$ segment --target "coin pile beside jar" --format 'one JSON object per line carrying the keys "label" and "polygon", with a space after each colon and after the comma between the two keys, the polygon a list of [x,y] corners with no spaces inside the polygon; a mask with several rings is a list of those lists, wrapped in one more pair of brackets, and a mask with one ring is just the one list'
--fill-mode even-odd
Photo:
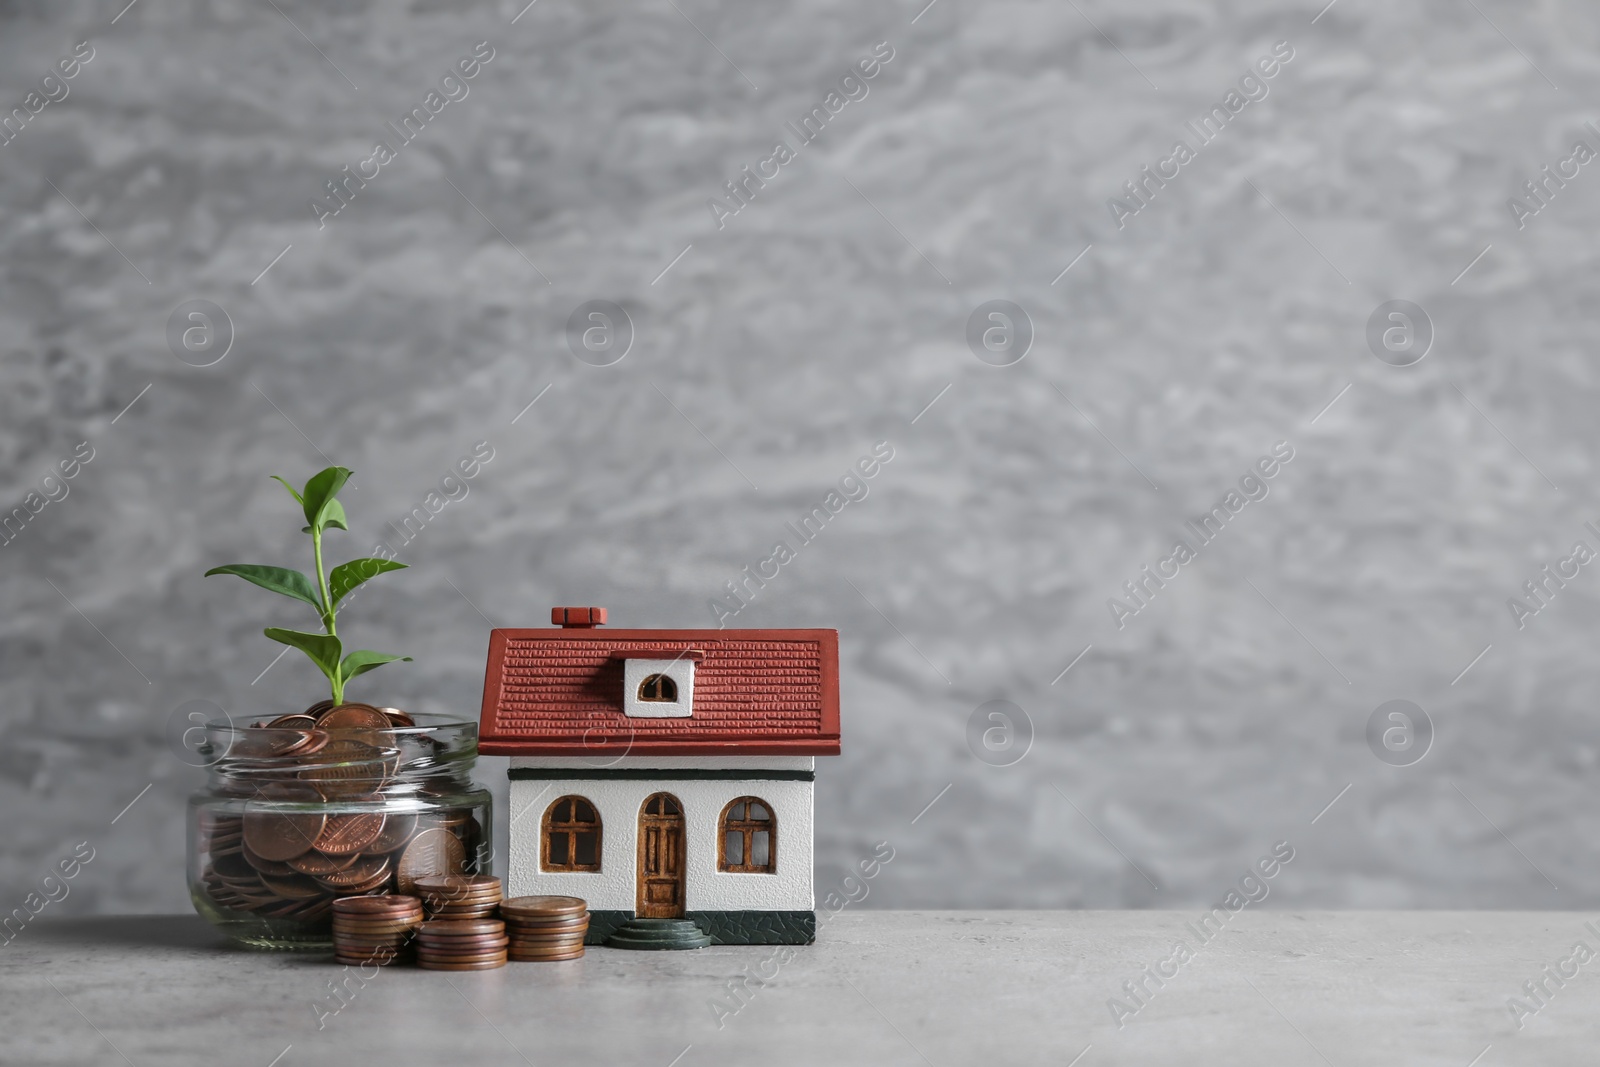
{"label": "coin pile beside jar", "polygon": [[[422,969],[454,971],[496,969],[511,961],[523,962],[573,960],[583,956],[589,917],[585,900],[566,896],[525,896],[502,901],[500,880],[489,876],[456,876],[418,880],[423,897],[400,896],[345,898],[334,903],[334,959],[340,964],[414,962]],[[478,902],[493,899],[499,905]]]}

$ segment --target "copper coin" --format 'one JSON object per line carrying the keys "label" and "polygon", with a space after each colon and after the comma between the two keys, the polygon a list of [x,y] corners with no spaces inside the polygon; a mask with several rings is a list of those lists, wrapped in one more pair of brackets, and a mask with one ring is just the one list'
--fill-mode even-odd
{"label": "copper coin", "polygon": [[411,959],[412,955],[401,946],[393,945],[364,946],[356,945],[345,945],[336,943],[333,950],[336,957],[351,958],[364,958],[380,962],[396,960],[403,958]]}
{"label": "copper coin", "polygon": [[213,858],[211,867],[218,879],[226,883],[240,882],[252,885],[257,884],[259,873],[244,858],[242,852]]}
{"label": "copper coin", "polygon": [[422,831],[413,838],[402,853],[397,868],[397,882],[402,893],[413,894],[416,878],[461,872],[465,857],[465,851],[460,841],[446,830],[434,828]]}
{"label": "copper coin", "polygon": [[425,904],[436,910],[471,909],[486,908],[498,908],[499,900],[498,896],[471,895],[431,892],[419,888],[417,892],[422,896]]}
{"label": "copper coin", "polygon": [[505,942],[506,934],[502,931],[492,931],[452,934],[441,934],[425,929],[431,923],[425,922],[417,930],[418,941],[425,945],[440,946],[445,948],[456,947],[483,942]]}
{"label": "copper coin", "polygon": [[387,875],[389,867],[388,857],[383,856],[364,856],[348,868],[317,877],[319,882],[331,888],[347,890],[376,878]]}
{"label": "copper coin", "polygon": [[410,951],[407,939],[403,938],[383,939],[354,939],[335,936],[333,946],[335,952],[345,954],[365,954],[386,953],[392,955]]}
{"label": "copper coin", "polygon": [[508,935],[514,939],[531,943],[566,942],[583,939],[587,933],[587,927],[579,927],[573,930],[545,933],[532,933],[513,928],[509,930]]}
{"label": "copper coin", "polygon": [[335,935],[334,940],[335,951],[348,954],[385,952],[394,953],[406,947],[406,938],[351,938]]}
{"label": "copper coin", "polygon": [[419,952],[416,957],[418,964],[424,966],[436,964],[450,964],[498,962],[503,965],[508,959],[508,953],[503,949],[493,951],[467,957],[444,957],[430,956]]}
{"label": "copper coin", "polygon": [[372,852],[391,852],[410,840],[417,826],[417,815],[409,813],[388,813],[382,830],[367,848]]}
{"label": "copper coin", "polygon": [[514,962],[550,962],[577,959],[584,956],[584,951],[581,947],[575,951],[549,954],[534,954],[519,952],[513,949],[508,951],[507,960]]}
{"label": "copper coin", "polygon": [[330,734],[326,731],[319,729],[304,730],[304,737],[302,741],[291,749],[283,753],[284,758],[292,757],[299,759],[307,757],[321,751],[331,740]]}
{"label": "copper coin", "polygon": [[422,913],[396,913],[391,915],[373,914],[351,914],[343,912],[337,912],[334,917],[334,928],[356,930],[409,930],[424,921]]}
{"label": "copper coin", "polygon": [[214,813],[210,811],[201,811],[198,821],[198,827],[203,832],[213,834],[236,833],[242,831],[242,820],[240,816]]}
{"label": "copper coin", "polygon": [[461,908],[497,907],[501,898],[496,895],[478,894],[444,891],[430,891],[418,886],[417,891],[426,904],[442,909]]}
{"label": "copper coin", "polygon": [[347,869],[360,859],[359,855],[337,856],[330,856],[314,850],[288,861],[287,865],[297,871],[314,876],[324,875]]}
{"label": "copper coin", "polygon": [[399,728],[412,728],[416,726],[415,720],[407,713],[397,708],[383,707],[378,709],[388,718],[391,726]]}
{"label": "copper coin", "polygon": [[387,896],[353,897],[344,897],[335,902],[335,911],[342,915],[389,915],[399,912],[412,912],[421,913],[421,903],[417,898],[403,895],[389,895]]}
{"label": "copper coin", "polygon": [[306,793],[284,782],[263,787],[259,799],[250,802],[243,817],[243,840],[257,856],[269,860],[285,861],[305,853],[322,831],[326,817],[322,811],[278,810],[273,802],[299,801],[303,803],[310,799]]}
{"label": "copper coin", "polygon": [[264,887],[281,898],[297,900],[322,896],[324,891],[314,880],[302,875],[294,874],[286,877],[263,875],[261,880]]}
{"label": "copper coin", "polygon": [[458,890],[430,890],[418,884],[417,893],[422,896],[425,902],[442,908],[453,907],[478,907],[482,906],[497,907],[500,901],[499,893],[470,892]]}
{"label": "copper coin", "polygon": [[305,713],[291,713],[280,716],[268,722],[266,727],[275,729],[290,728],[310,729],[316,726],[316,717]]}
{"label": "copper coin", "polygon": [[351,930],[345,927],[335,925],[332,931],[334,939],[340,942],[386,944],[398,944],[407,942],[412,939],[411,929],[406,927],[388,931],[370,930]]}
{"label": "copper coin", "polygon": [[559,930],[587,926],[589,919],[588,912],[577,915],[546,918],[528,918],[514,913],[506,914],[502,911],[502,918],[509,928],[535,930]]}
{"label": "copper coin", "polygon": [[468,898],[427,893],[419,890],[426,906],[437,912],[461,910],[477,910],[488,909],[493,912],[498,906],[499,900],[493,897],[481,898]]}
{"label": "copper coin", "polygon": [[313,844],[315,850],[324,854],[340,856],[356,854],[367,848],[381,832],[385,822],[385,815],[380,812],[362,812],[347,814],[337,814],[329,816],[322,832]]}
{"label": "copper coin", "polygon": [[435,959],[452,958],[464,958],[495,954],[503,954],[509,945],[505,938],[474,942],[441,946],[422,941],[415,943],[418,953]]}
{"label": "copper coin", "polygon": [[287,863],[278,861],[268,860],[256,854],[246,845],[241,845],[241,853],[248,864],[260,873],[279,876],[290,876],[296,873],[295,869]]}
{"label": "copper coin", "polygon": [[242,835],[233,835],[225,839],[214,839],[205,846],[213,857],[242,853],[243,843]]}
{"label": "copper coin", "polygon": [[509,945],[508,938],[495,938],[473,939],[464,938],[441,942],[418,938],[414,942],[418,950],[436,956],[457,956],[468,955],[490,951],[504,951]]}
{"label": "copper coin", "polygon": [[418,918],[402,921],[373,921],[373,923],[354,923],[334,916],[333,925],[333,937],[388,937],[409,936],[422,920]]}
{"label": "copper coin", "polygon": [[500,905],[501,911],[511,916],[544,919],[586,913],[588,909],[587,902],[581,898],[566,896],[533,895],[512,898],[502,901]]}
{"label": "copper coin", "polygon": [[375,731],[388,729],[390,725],[389,717],[377,708],[370,705],[358,703],[347,703],[331,709],[320,716],[316,725],[326,730],[355,731]]}
{"label": "copper coin", "polygon": [[443,875],[420,877],[416,880],[418,888],[426,892],[472,895],[493,893],[497,897],[501,894],[501,879],[489,875],[448,874]]}
{"label": "copper coin", "polygon": [[[425,914],[420,907],[365,910],[352,910],[347,906],[354,902],[365,902],[370,900],[391,899],[389,895],[341,895],[336,900],[336,917],[340,922],[361,923],[421,922]],[[398,898],[405,901],[410,898]]]}
{"label": "copper coin", "polygon": [[589,925],[583,922],[558,926],[543,925],[533,926],[514,923],[507,923],[508,932],[511,936],[536,937],[583,936]]}
{"label": "copper coin", "polygon": [[310,716],[314,719],[336,706],[335,702],[330,699],[324,699],[312,705],[305,710],[304,714]]}
{"label": "copper coin", "polygon": [[242,875],[237,874],[228,869],[217,867],[213,868],[216,880],[229,889],[238,892],[250,892],[260,889],[259,874],[242,862],[242,857],[229,857],[230,862],[235,860],[246,869],[247,873]]}
{"label": "copper coin", "polygon": [[332,898],[327,896],[305,901],[301,914],[302,919],[322,919],[330,914]]}
{"label": "copper coin", "polygon": [[455,901],[444,903],[433,897],[424,896],[424,902],[431,914],[439,918],[450,917],[475,918],[480,917],[496,917],[497,901],[491,899],[479,902]]}
{"label": "copper coin", "polygon": [[495,910],[492,904],[476,909],[466,908],[442,910],[438,909],[430,909],[429,918],[437,920],[462,920],[494,917]]}
{"label": "copper coin", "polygon": [[506,925],[498,919],[482,919],[480,920],[433,921],[425,923],[423,929],[425,934],[437,936],[463,936],[485,934],[502,935]]}
{"label": "copper coin", "polygon": [[[333,929],[410,929],[422,922],[422,912],[396,912],[391,915],[382,915],[376,912],[369,915],[351,914],[347,912],[334,913],[333,922]],[[348,897],[336,897],[336,901],[347,901]]]}
{"label": "copper coin", "polygon": [[376,792],[391,778],[397,769],[379,748],[354,739],[332,740],[320,750],[316,764],[298,772],[301,779],[313,784],[321,795],[328,798],[351,797]]}
{"label": "copper coin", "polygon": [[442,937],[430,937],[419,932],[417,936],[417,944],[425,950],[439,954],[447,954],[453,952],[471,952],[483,949],[504,947],[509,940],[503,935],[482,935]]}
{"label": "copper coin", "polygon": [[277,729],[252,727],[237,731],[227,751],[228,758],[262,760],[279,758],[305,746],[310,739],[309,731],[294,729]]}
{"label": "copper coin", "polygon": [[492,907],[480,910],[460,909],[447,911],[429,910],[428,918],[433,921],[464,921],[490,919],[495,917]]}
{"label": "copper coin", "polygon": [[371,952],[382,950],[398,951],[408,946],[409,939],[403,936],[387,937],[351,937],[335,933],[334,938],[335,950],[348,952],[361,951]]}
{"label": "copper coin", "polygon": [[393,879],[393,870],[386,867],[383,871],[366,881],[350,886],[340,887],[340,892],[347,894],[367,894],[379,891],[387,891],[391,886]]}
{"label": "copper coin", "polygon": [[418,961],[418,966],[423,969],[442,971],[467,971],[497,969],[506,965],[507,959],[502,955],[498,958],[482,962],[456,963],[448,963],[432,961]]}
{"label": "copper coin", "polygon": [[556,942],[570,942],[581,941],[588,935],[588,927],[581,926],[564,931],[532,932],[513,927],[508,929],[508,936],[514,940],[534,944],[546,944]]}

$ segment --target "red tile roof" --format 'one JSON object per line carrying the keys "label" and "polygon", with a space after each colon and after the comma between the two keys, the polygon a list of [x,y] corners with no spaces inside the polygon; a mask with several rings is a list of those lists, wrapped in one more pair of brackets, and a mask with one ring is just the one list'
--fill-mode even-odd
{"label": "red tile roof", "polygon": [[[756,754],[831,755],[840,753],[837,631],[822,629],[756,630],[604,630],[568,628],[492,630],[480,725],[480,752],[491,755],[743,755]],[[631,655],[658,658],[696,651],[692,716],[685,718],[630,718],[622,713],[623,661]]]}

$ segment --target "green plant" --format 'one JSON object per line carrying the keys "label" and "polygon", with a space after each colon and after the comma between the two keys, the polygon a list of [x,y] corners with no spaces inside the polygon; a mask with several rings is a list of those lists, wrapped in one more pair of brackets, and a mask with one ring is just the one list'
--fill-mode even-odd
{"label": "green plant", "polygon": [[303,651],[330,681],[333,702],[342,704],[346,682],[385,663],[412,658],[360,649],[345,655],[335,627],[339,604],[349,593],[380,573],[406,568],[404,563],[369,557],[350,560],[325,573],[323,555],[323,534],[329,527],[348,531],[346,515],[336,496],[351,476],[351,470],[337,465],[316,473],[299,492],[280,476],[272,475],[301,505],[308,525],[300,531],[311,535],[316,571],[315,584],[305,573],[287,568],[249,564],[235,564],[212,568],[205,575],[233,574],[261,587],[306,603],[316,610],[325,632],[319,633],[268,627],[263,631],[268,638]]}

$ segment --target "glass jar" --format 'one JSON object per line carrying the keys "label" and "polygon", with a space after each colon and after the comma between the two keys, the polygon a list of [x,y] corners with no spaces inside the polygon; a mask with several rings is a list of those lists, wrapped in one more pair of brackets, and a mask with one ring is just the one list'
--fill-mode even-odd
{"label": "glass jar", "polygon": [[408,714],[383,708],[387,728],[322,729],[311,715],[284,716],[269,726],[238,726],[225,721],[207,723],[200,753],[208,759],[208,786],[191,797],[188,808],[188,878],[191,898],[198,912],[234,941],[253,947],[283,950],[330,949],[332,901],[341,896],[411,891],[415,878],[444,873],[488,873],[492,838],[490,794],[470,780],[477,753],[477,724],[440,715]]}

